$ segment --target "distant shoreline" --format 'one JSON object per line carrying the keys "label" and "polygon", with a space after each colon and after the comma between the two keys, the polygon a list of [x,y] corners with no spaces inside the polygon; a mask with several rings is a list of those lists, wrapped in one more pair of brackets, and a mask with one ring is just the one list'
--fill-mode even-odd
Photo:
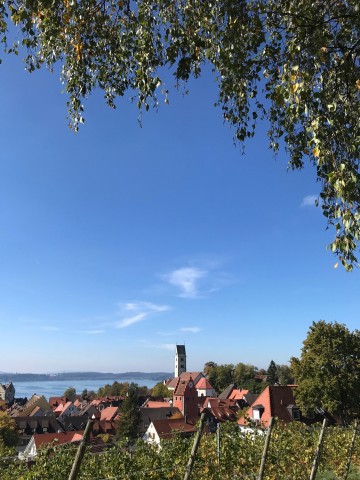
{"label": "distant shoreline", "polygon": [[152,372],[148,373],[142,372],[108,373],[96,372],[68,372],[45,374],[21,373],[10,373],[0,372],[0,383],[17,382],[51,381],[99,380],[104,379],[108,380],[121,378],[125,380],[128,378],[133,380],[137,378],[142,379],[147,379],[155,381],[161,381],[168,378],[172,378],[174,374],[169,372]]}

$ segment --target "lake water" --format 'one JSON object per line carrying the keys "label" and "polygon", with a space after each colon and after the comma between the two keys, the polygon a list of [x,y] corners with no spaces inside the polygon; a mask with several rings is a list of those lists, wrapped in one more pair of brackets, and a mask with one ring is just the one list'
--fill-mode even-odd
{"label": "lake water", "polygon": [[133,378],[120,379],[122,378],[116,379],[86,380],[74,380],[48,381],[26,382],[14,382],[15,392],[15,397],[26,397],[29,399],[33,394],[44,395],[47,399],[52,396],[62,396],[65,390],[70,386],[75,388],[77,393],[81,394],[84,389],[96,391],[107,383],[111,385],[116,381],[121,382],[136,383],[140,386],[146,386],[151,389],[158,381],[154,381],[149,379]]}

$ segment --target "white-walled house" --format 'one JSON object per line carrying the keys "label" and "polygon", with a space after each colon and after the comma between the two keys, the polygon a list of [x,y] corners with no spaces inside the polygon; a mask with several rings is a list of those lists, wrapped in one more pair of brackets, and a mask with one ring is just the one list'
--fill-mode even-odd
{"label": "white-walled house", "polygon": [[214,397],[216,396],[216,392],[206,377],[201,377],[195,385],[199,397]]}
{"label": "white-walled house", "polygon": [[39,447],[46,444],[56,443],[58,445],[67,443],[80,442],[83,437],[83,431],[79,432],[65,432],[42,434],[36,434],[32,436],[24,451],[19,453],[19,459],[32,459],[37,455]]}
{"label": "white-walled house", "polygon": [[194,421],[188,420],[184,418],[178,419],[170,419],[156,420],[152,421],[144,435],[143,438],[144,441],[151,444],[155,444],[159,446],[162,439],[171,438],[175,432],[178,433],[182,436],[191,436],[197,431]]}
{"label": "white-walled house", "polygon": [[61,422],[66,416],[75,415],[79,412],[78,408],[75,406],[73,402],[69,401],[64,405],[60,404],[54,411],[56,416],[57,416],[57,420]]}

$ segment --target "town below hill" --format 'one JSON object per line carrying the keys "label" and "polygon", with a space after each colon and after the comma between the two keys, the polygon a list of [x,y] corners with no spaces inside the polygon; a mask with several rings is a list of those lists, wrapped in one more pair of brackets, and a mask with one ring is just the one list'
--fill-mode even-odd
{"label": "town below hill", "polygon": [[172,377],[174,372],[134,372],[114,373],[92,372],[70,372],[48,373],[12,373],[0,372],[0,382],[4,383],[9,381],[16,382],[50,381],[58,381],[62,380],[66,381],[81,380],[96,380],[107,379],[105,380],[113,379],[115,380],[120,378],[123,380],[129,379],[133,380],[137,378],[142,379],[147,379],[155,381],[161,381]]}

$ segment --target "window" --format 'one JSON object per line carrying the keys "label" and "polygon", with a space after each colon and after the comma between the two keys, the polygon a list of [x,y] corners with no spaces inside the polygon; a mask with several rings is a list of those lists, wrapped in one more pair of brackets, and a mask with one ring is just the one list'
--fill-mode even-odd
{"label": "window", "polygon": [[300,412],[298,408],[293,408],[292,411],[292,416],[294,420],[300,420]]}

